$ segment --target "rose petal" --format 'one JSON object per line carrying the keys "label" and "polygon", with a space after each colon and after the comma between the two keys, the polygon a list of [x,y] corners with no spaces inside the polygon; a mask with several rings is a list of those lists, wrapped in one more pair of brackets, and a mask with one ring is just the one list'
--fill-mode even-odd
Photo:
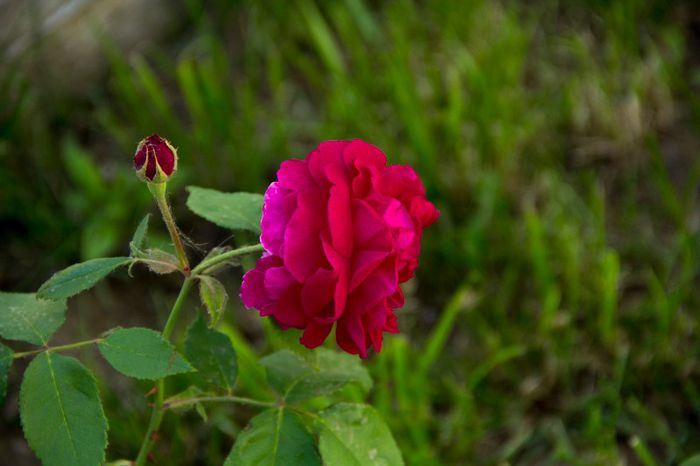
{"label": "rose petal", "polygon": [[381,349],[383,338],[383,333],[387,318],[388,309],[385,303],[380,303],[371,310],[363,315],[363,322],[366,333],[366,337],[370,340],[373,347],[376,352],[382,351]]}
{"label": "rose petal", "polygon": [[349,144],[344,148],[343,155],[344,161],[347,166],[353,165],[358,168],[370,166],[383,167],[385,166],[387,160],[385,155],[380,149],[373,145],[358,139],[356,139],[349,142]]}
{"label": "rose petal", "polygon": [[347,299],[349,279],[349,263],[348,259],[337,252],[330,243],[330,241],[327,237],[323,237],[322,243],[325,254],[335,273],[337,280],[334,296],[334,313],[333,320],[337,319],[343,314]]}
{"label": "rose petal", "polygon": [[276,182],[271,184],[265,192],[263,209],[261,223],[261,232],[260,239],[266,251],[276,255],[283,256],[284,234],[289,221],[296,208],[296,195]]}
{"label": "rose petal", "polygon": [[303,160],[286,160],[281,164],[277,174],[280,186],[293,191],[300,191],[306,189],[311,189],[317,187],[309,171],[307,162]]}
{"label": "rose petal", "polygon": [[156,158],[151,147],[149,145],[147,148],[147,158],[145,175],[148,180],[154,180],[156,173]]}
{"label": "rose petal", "polygon": [[279,267],[272,267],[265,271],[264,276],[264,284],[268,297],[272,300],[278,300],[291,287],[298,284],[284,266]]}
{"label": "rose petal", "polygon": [[329,165],[336,165],[344,168],[344,162],[342,156],[343,149],[348,145],[348,141],[327,141],[318,145],[316,149],[308,155],[307,160],[309,171],[316,183],[323,188],[327,189],[330,184],[326,175],[326,170]]}
{"label": "rose petal", "polygon": [[319,237],[322,230],[326,226],[325,211],[325,198],[314,191],[305,191],[297,196],[297,207],[289,221],[285,233],[285,241],[283,259],[288,269],[297,281],[304,282],[306,278],[323,265],[323,252]]}
{"label": "rose petal", "polygon": [[410,215],[418,221],[422,227],[427,227],[434,223],[437,219],[439,215],[439,210],[430,202],[422,198],[416,197],[411,201],[410,210]]}
{"label": "rose petal", "polygon": [[392,197],[404,202],[415,197],[425,197],[425,189],[418,176],[410,166],[406,165],[393,165],[385,168],[382,173],[381,177],[377,178],[378,185],[377,187],[380,192],[387,196]]}
{"label": "rose petal", "polygon": [[289,287],[280,297],[276,302],[274,306],[273,315],[276,321],[283,327],[304,328],[309,320],[308,316],[304,313],[301,301],[301,285],[296,284]]}
{"label": "rose petal", "polygon": [[324,323],[316,319],[311,319],[305,329],[300,340],[301,343],[308,348],[312,349],[321,345],[325,340],[329,334],[333,326],[333,323]]}
{"label": "rose petal", "polygon": [[332,270],[322,269],[318,269],[314,274],[310,276],[303,286],[302,291],[302,302],[305,313],[309,316],[317,316],[324,308],[330,304],[334,297],[337,279],[335,274]]}
{"label": "rose petal", "polygon": [[337,343],[342,349],[351,354],[359,354],[364,360],[368,356],[364,330],[361,319],[359,314],[355,313],[345,313],[337,323],[336,336]]}
{"label": "rose petal", "polygon": [[337,165],[330,165],[327,170],[329,179],[333,185],[330,189],[330,195],[327,208],[328,222],[331,237],[334,248],[338,253],[346,257],[350,257],[353,245],[353,231],[350,192],[346,175]]}
{"label": "rose petal", "polygon": [[264,283],[266,271],[271,268],[282,265],[282,260],[277,256],[268,255],[260,258],[257,263],[255,268],[246,273],[243,278],[240,291],[240,296],[247,309],[254,308],[259,309],[272,301],[269,296]]}

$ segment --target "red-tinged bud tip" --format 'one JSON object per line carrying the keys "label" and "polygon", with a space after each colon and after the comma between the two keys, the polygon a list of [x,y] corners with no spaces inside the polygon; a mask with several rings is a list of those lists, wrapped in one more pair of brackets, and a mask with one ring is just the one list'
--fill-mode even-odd
{"label": "red-tinged bud tip", "polygon": [[165,139],[156,134],[152,134],[140,142],[134,156],[134,167],[139,175],[144,181],[160,183],[166,181],[175,171],[177,167],[177,150]]}

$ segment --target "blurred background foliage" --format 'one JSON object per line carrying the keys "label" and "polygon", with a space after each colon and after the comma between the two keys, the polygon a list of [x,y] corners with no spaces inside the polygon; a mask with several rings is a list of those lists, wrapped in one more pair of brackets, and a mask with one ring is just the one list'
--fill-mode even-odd
{"label": "blurred background foliage", "polygon": [[[418,277],[406,287],[410,298],[399,319],[403,334],[388,337],[383,352],[367,361],[377,382],[372,395],[411,465],[671,465],[700,450],[700,346],[696,338],[700,315],[700,206],[700,7],[693,1],[636,0],[536,1],[439,0],[223,1],[102,0],[93,2],[4,2],[0,103],[0,288],[31,292],[57,268],[79,260],[126,251],[127,240],[145,211],[153,211],[147,190],[132,174],[131,156],[138,140],[155,131],[171,139],[181,154],[173,199],[183,231],[206,249],[228,238],[183,210],[184,185],[193,184],[229,191],[263,191],[283,158],[303,157],[319,140],[360,137],[383,148],[392,163],[413,163],[443,215],[426,234]],[[75,323],[63,338],[94,334],[112,325],[161,320],[176,284],[153,291],[163,280],[140,273],[135,280],[117,279],[70,303]],[[166,443],[156,454],[161,464],[219,464],[249,411],[217,406],[206,425],[199,420],[165,427]],[[256,318],[233,299],[225,326],[243,360],[241,391],[254,394],[261,373],[251,355],[290,345],[298,338]],[[145,426],[146,401],[130,382],[111,374],[112,385],[103,389],[111,422],[110,456],[133,456]],[[2,412],[0,449],[34,465],[22,441],[15,407]],[[235,296],[240,275],[231,274],[227,285]]]}

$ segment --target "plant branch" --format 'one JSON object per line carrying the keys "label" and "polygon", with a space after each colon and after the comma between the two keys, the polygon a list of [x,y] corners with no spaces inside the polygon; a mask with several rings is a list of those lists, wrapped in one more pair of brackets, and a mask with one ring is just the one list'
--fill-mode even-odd
{"label": "plant branch", "polygon": [[[213,257],[203,261],[190,271],[189,264],[180,237],[165,196],[165,183],[153,185],[149,183],[149,188],[157,201],[165,222],[174,244],[185,278],[162,332],[163,338],[170,340],[184,303],[192,287],[196,275],[210,267],[242,255],[263,251],[262,245],[245,246]],[[194,398],[187,400],[175,401],[164,407],[164,396],[166,388],[165,378],[157,381],[156,397],[148,427],[137,457],[134,466],[144,466],[155,441],[156,433],[160,427],[165,410],[179,405],[195,403],[202,401],[228,401],[268,407],[275,406],[275,404],[257,400],[231,396]]]}
{"label": "plant branch", "polygon": [[241,247],[204,260],[195,267],[191,272],[195,275],[215,265],[240,256],[264,251],[263,245],[259,244]]}
{"label": "plant branch", "polygon": [[190,267],[183,243],[175,222],[171,209],[167,201],[166,192],[167,183],[148,183],[148,186],[155,199],[174,245],[183,273],[188,277],[190,272]]}
{"label": "plant branch", "polygon": [[15,359],[23,358],[29,356],[35,355],[40,353],[49,351],[50,352],[62,351],[74,349],[98,343],[103,340],[100,338],[95,338],[95,339],[77,342],[69,344],[50,347],[48,346],[35,350],[23,352],[14,353],[12,357]]}
{"label": "plant branch", "polygon": [[174,329],[174,327],[180,314],[182,307],[193,284],[193,278],[186,278],[183,282],[180,292],[172,308],[163,330],[162,334],[165,339],[169,339]]}
{"label": "plant branch", "polygon": [[167,403],[165,403],[163,409],[169,409],[194,404],[201,402],[230,402],[263,407],[275,407],[279,405],[274,402],[268,402],[249,398],[234,396],[204,396],[202,397],[196,397],[178,400]]}
{"label": "plant branch", "polygon": [[[157,383],[156,397],[148,427],[136,460],[134,466],[144,466],[150,451],[155,441],[155,434],[160,426],[164,412],[163,408],[165,388],[166,388],[165,379],[159,379]],[[193,279],[189,277],[184,280],[178,296],[171,310],[162,333],[163,337],[169,340],[181,311],[181,310],[193,283]]]}

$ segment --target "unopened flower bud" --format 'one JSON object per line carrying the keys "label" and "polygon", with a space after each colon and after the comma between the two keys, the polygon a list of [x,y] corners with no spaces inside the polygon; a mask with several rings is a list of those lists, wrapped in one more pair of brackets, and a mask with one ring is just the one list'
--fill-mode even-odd
{"label": "unopened flower bud", "polygon": [[143,180],[148,182],[161,183],[166,181],[175,171],[177,167],[177,150],[165,139],[156,134],[152,134],[140,142],[134,156],[134,166],[139,177]]}

